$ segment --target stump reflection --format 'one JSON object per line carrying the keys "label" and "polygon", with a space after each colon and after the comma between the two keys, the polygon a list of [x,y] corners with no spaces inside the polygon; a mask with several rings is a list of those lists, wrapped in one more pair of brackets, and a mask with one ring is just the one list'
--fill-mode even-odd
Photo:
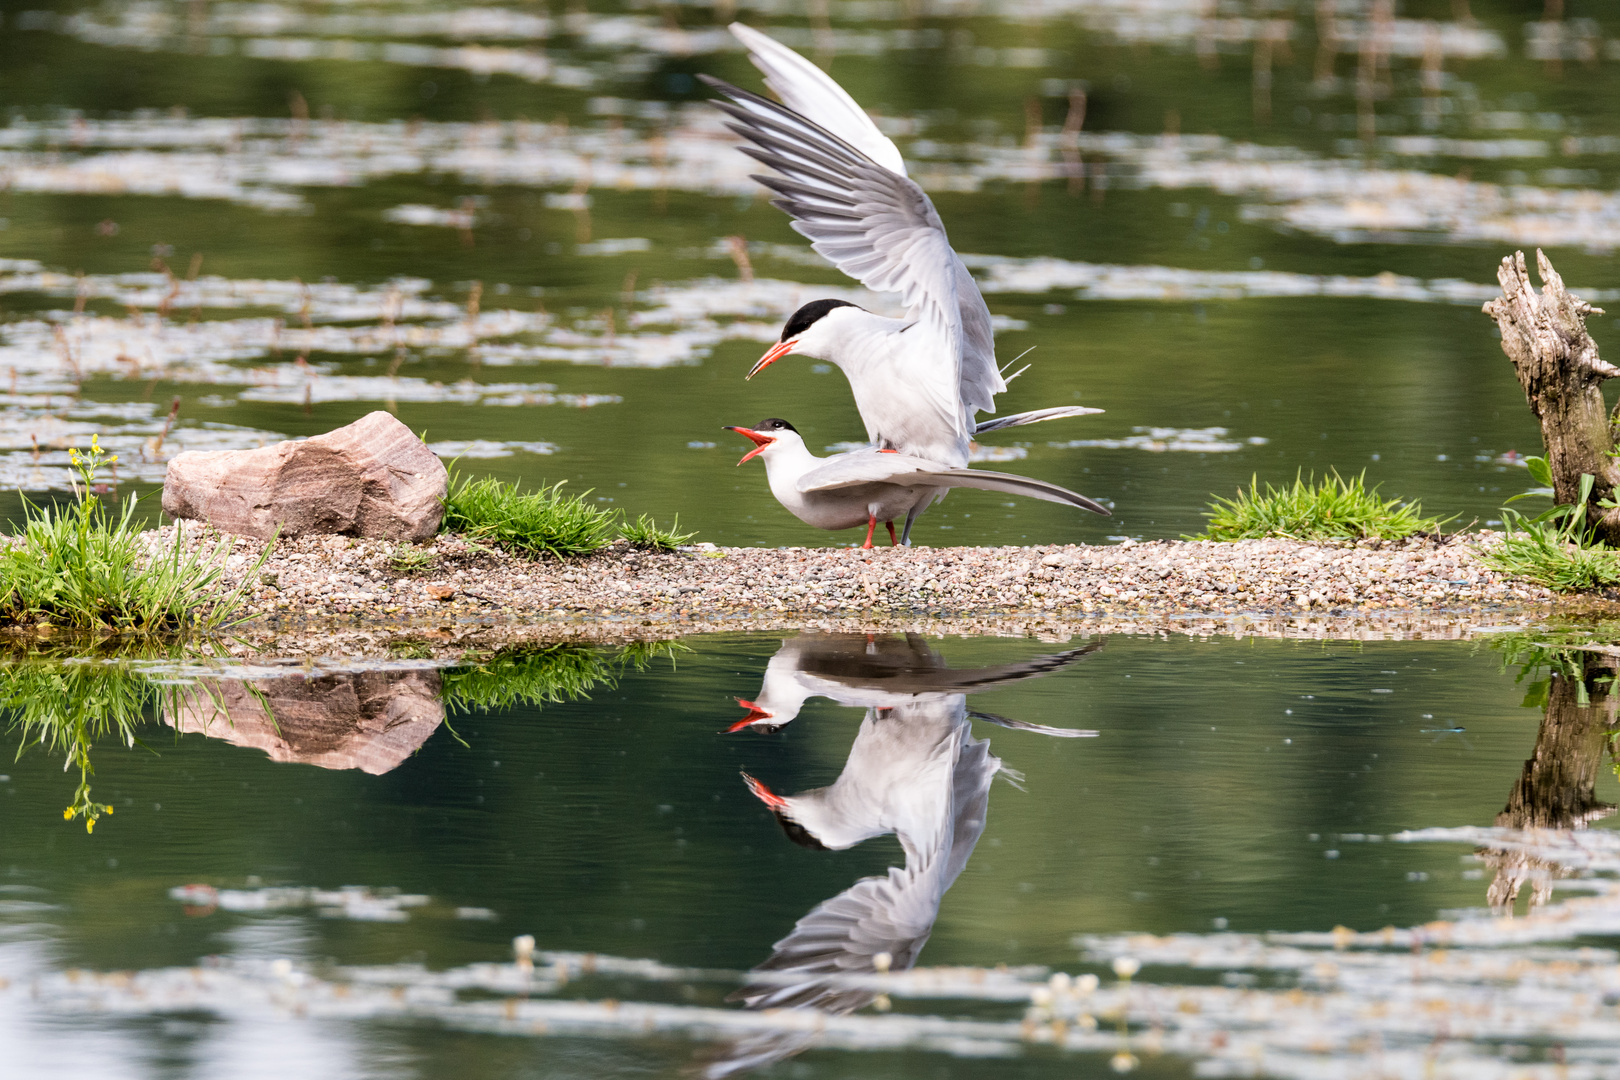
{"label": "stump reflection", "polygon": [[[1498,827],[1517,829],[1580,829],[1613,813],[1616,807],[1595,798],[1595,783],[1615,726],[1620,703],[1613,684],[1620,658],[1583,652],[1570,655],[1564,665],[1554,665],[1545,710],[1533,754],[1528,758],[1502,812],[1494,820]],[[1530,908],[1541,906],[1550,898],[1553,880],[1570,872],[1527,851],[1480,851],[1480,856],[1496,872],[1487,894],[1492,909],[1509,915],[1524,883],[1531,883]]]}

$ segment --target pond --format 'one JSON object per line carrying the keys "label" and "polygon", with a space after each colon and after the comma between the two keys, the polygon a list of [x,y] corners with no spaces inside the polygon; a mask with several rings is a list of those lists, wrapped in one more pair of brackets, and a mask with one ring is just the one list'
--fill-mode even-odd
{"label": "pond", "polygon": [[[446,653],[443,642],[307,660],[205,642],[135,653],[45,644],[0,662],[10,761],[0,769],[0,1037],[7,1076],[955,1076],[1602,1077],[1620,1072],[1612,656],[1544,648],[1459,615],[1440,640],[1153,636],[929,638],[791,633]],[[177,451],[262,446],[389,409],[462,473],[569,487],[725,546],[842,543],[781,511],[727,426],[786,416],[818,452],[863,437],[841,374],[807,361],[742,378],[800,303],[830,296],[882,307],[815,256],[764,197],[696,75],[760,85],[725,24],[746,20],[825,65],[895,140],[987,297],[1003,362],[1033,363],[998,402],[1003,412],[1081,403],[1105,413],[986,436],[975,460],[1070,487],[1111,506],[1111,519],[965,490],[918,522],[919,545],[1107,543],[1195,533],[1213,494],[1336,468],[1461,525],[1496,527],[1540,438],[1482,304],[1503,255],[1544,247],[1575,293],[1602,306],[1620,300],[1620,16],[1592,0],[809,0],[451,4],[436,0],[0,0],[0,520],[68,490],[68,450],[98,440],[120,456],[115,491],[151,495]],[[1592,317],[1593,339],[1614,360],[1614,317]]]}
{"label": "pond", "polygon": [[[981,1075],[988,1054],[1007,1075],[1192,1074],[1259,1065],[1267,1076],[1325,1076],[1331,1059],[1401,1075],[1480,1076],[1562,1062],[1614,1069],[1613,950],[1616,858],[1605,662],[1548,668],[1509,642],[1233,640],[1119,635],[1070,641],[810,633],[706,636],[617,648],[559,644],[465,659],[244,665],[201,656],[60,664],[38,658],[6,667],[8,701],[30,701],[8,738],[20,751],[0,787],[7,827],[0,853],[0,1025],[17,1075],[465,1076],[731,1074],[775,1066],[795,1075]],[[1387,1007],[1400,994],[1446,1001],[1447,1046]],[[1563,923],[1534,914],[1557,883],[1597,895],[1553,905]],[[1524,847],[1525,827],[1568,829]],[[808,1028],[797,1011],[809,1004],[831,1014]],[[1513,1015],[1513,1031],[1481,1021],[1492,1010]]]}
{"label": "pond", "polygon": [[[170,454],[314,434],[386,407],[466,471],[569,484],[725,544],[823,543],[769,499],[760,470],[732,471],[742,444],[720,427],[787,413],[817,449],[863,437],[842,377],[824,364],[782,363],[748,383],[741,377],[804,299],[861,296],[771,209],[694,73],[760,85],[723,23],[736,15],[823,61],[897,140],[987,294],[1005,362],[1033,348],[1001,411],[1081,403],[1106,413],[987,437],[981,456],[1109,502],[1114,519],[960,493],[920,525],[919,543],[1020,543],[1170,537],[1197,530],[1211,493],[1338,468],[1464,523],[1496,520],[1503,500],[1530,485],[1514,462],[1537,449],[1537,431],[1480,303],[1496,292],[1495,266],[1516,247],[1545,246],[1573,289],[1599,304],[1620,295],[1616,273],[1620,23],[1605,6],[1572,1],[1554,11],[1502,1],[1071,0],[1061,3],[614,4],[532,5],[30,2],[5,8],[0,47],[0,364],[12,372],[0,427],[0,481],[33,492],[66,486],[65,450],[98,429],[137,491],[152,490]],[[1612,318],[1593,319],[1600,348],[1615,348]]]}

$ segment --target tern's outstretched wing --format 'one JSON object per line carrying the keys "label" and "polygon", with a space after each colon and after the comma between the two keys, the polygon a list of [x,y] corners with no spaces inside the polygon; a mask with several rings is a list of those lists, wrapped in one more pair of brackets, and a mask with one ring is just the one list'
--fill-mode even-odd
{"label": "tern's outstretched wing", "polygon": [[871,991],[823,981],[830,976],[874,973],[876,955],[887,953],[892,971],[912,968],[937,916],[941,893],[937,879],[912,867],[891,867],[884,876],[866,878],[821,904],[800,919],[791,934],[776,943],[771,956],[754,971],[790,973],[796,978],[752,982],[730,996],[754,1009],[815,1007],[837,1013],[860,1007],[873,996]]}
{"label": "tern's outstretched wing", "polygon": [[[837,977],[875,973],[877,955],[885,952],[889,957],[889,970],[902,971],[912,968],[937,916],[941,893],[935,873],[921,876],[910,866],[890,869],[885,876],[866,878],[821,904],[799,920],[791,934],[776,943],[769,958],[753,970],[766,976],[748,983],[727,998],[754,1010],[781,1009],[813,1010],[839,1016],[863,1007],[876,998],[876,991],[843,984]],[[766,1031],[739,1041],[704,1069],[704,1077],[715,1080],[750,1071],[800,1052],[815,1042],[815,1031]]]}
{"label": "tern's outstretched wing", "polygon": [[735,21],[728,28],[749,50],[751,62],[764,74],[766,84],[788,108],[819,125],[885,168],[902,176],[906,175],[904,160],[896,145],[883,134],[850,95],[824,72],[802,56],[762,32]]}
{"label": "tern's outstretched wing", "polygon": [[[991,317],[975,282],[952,248],[930,199],[895,163],[898,153],[862,113],[863,125],[849,114],[859,108],[834,81],[787,48],[764,37],[771,49],[753,53],[756,62],[788,103],[788,108],[709,76],[698,77],[731,100],[714,103],[732,118],[731,129],[754,144],[743,151],[780,174],[754,178],[780,196],[772,203],[794,218],[793,227],[812,241],[812,247],[840,269],[876,292],[897,292],[919,327],[939,337],[945,349],[913,348],[914,363],[949,363],[950,370],[919,370],[916,388],[931,392],[939,379],[954,392],[964,410],[964,434],[971,435],[975,411],[993,411],[993,396],[1007,387],[995,362]],[[762,35],[735,25],[732,30],[753,50]]]}
{"label": "tern's outstretched wing", "polygon": [[864,449],[838,454],[826,459],[824,463],[802,475],[795,486],[802,493],[825,491],[871,483],[891,483],[910,484],[919,474],[947,471],[949,467],[939,462],[911,455],[873,449]]}
{"label": "tern's outstretched wing", "polygon": [[837,455],[800,477],[795,487],[802,493],[833,490],[878,482],[920,487],[969,488],[993,491],[1079,507],[1107,517],[1112,512],[1095,500],[1049,482],[1015,475],[982,470],[947,468],[926,459],[903,454],[871,450],[863,450]]}
{"label": "tern's outstretched wing", "polygon": [[1055,484],[1016,475],[969,469],[953,469],[948,471],[932,473],[920,472],[914,482],[943,487],[962,487],[993,491],[1079,507],[1104,516],[1111,516],[1111,511],[1100,503],[1085,496]]}
{"label": "tern's outstretched wing", "polygon": [[[902,696],[945,693],[967,694],[1011,683],[1050,675],[1104,648],[1103,639],[1072,649],[1006,664],[974,668],[951,668],[923,639],[908,635],[906,640],[862,634],[808,634],[793,640],[796,647],[792,660],[798,670],[828,683],[872,691],[884,691],[897,695],[893,704],[903,704]],[[1041,726],[1008,720],[1003,726],[1042,730]],[[1073,729],[1052,729],[1072,736]]]}

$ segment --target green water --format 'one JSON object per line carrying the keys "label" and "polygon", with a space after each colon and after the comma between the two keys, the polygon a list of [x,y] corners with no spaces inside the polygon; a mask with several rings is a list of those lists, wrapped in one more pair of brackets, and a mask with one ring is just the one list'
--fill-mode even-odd
{"label": "green water", "polygon": [[[150,493],[173,450],[314,435],[384,407],[478,473],[570,485],[727,545],[848,543],[792,520],[722,426],[784,415],[819,449],[863,434],[840,374],[800,360],[742,380],[797,298],[848,287],[754,190],[692,76],[704,71],[757,87],[714,5],[18,3],[0,9],[0,431],[0,486],[60,498],[57,458],[96,432],[145,478],[123,488]],[[737,15],[808,50],[885,122],[986,288],[1004,362],[1034,347],[1001,410],[1084,403],[1107,413],[988,438],[1001,468],[1059,482],[1114,505],[1111,520],[961,491],[918,523],[920,544],[1099,542],[1194,532],[1212,492],[1336,467],[1463,522],[1491,523],[1528,477],[1499,455],[1538,449],[1537,429],[1480,305],[1504,254],[1543,245],[1573,289],[1614,307],[1620,230],[1620,23],[1606,5],[1568,0],[1555,27],[1539,2],[1339,3],[1340,53],[1324,63],[1318,4],[1077,2],[1053,6],[843,3],[738,6]],[[284,674],[288,723],[266,726],[239,678],[208,682],[237,720],[198,731],[197,669],[44,666],[8,683],[13,720],[74,714],[75,724],[9,729],[18,757],[0,782],[0,1036],[9,1077],[688,1076],[729,1053],[723,1035],[514,1031],[456,1010],[502,992],[314,1016],[250,1001],[346,964],[381,977],[401,962],[438,972],[512,960],[512,938],[532,933],[537,947],[720,970],[702,978],[593,975],[532,997],[741,1009],[723,999],[817,905],[907,860],[893,829],[841,851],[795,846],[740,773],[785,796],[835,781],[861,743],[866,704],[813,697],[781,732],[721,734],[755,700],[781,637],[718,637],[637,658],[579,650],[464,665]],[[1338,644],[1121,638],[1040,678],[995,685],[957,705],[1023,723],[1097,731],[1074,739],[962,719],[951,736],[1004,764],[948,890],[916,962],[1110,972],[1075,949],[1073,935],[1404,927],[1484,905],[1489,878],[1463,845],[1377,841],[1405,828],[1491,825],[1517,788],[1541,718],[1498,650],[1464,642]],[[839,1043],[762,1067],[779,1076],[1111,1076],[1110,1049],[997,1048],[993,1063],[940,1039],[912,1049]],[[180,1003],[149,987],[92,1002],[65,988],[68,970],[162,972],[247,971],[237,991]],[[170,895],[189,883],[261,898],[268,887],[372,889],[358,907],[251,910]],[[988,639],[935,642],[953,669],[1014,664],[1083,644]],[[1020,1007],[968,997],[895,1002],[896,1013],[1016,1021]],[[1566,795],[1583,805],[1617,801],[1611,761],[1592,746]],[[1140,1052],[1143,1075],[1188,1076],[1202,1057]],[[476,294],[481,315],[519,328],[454,342]],[[1544,1041],[1492,1061],[1563,1061]],[[1590,321],[1601,350],[1620,348],[1611,316]],[[1197,986],[1215,976],[1182,968],[1143,975]],[[551,395],[598,395],[593,408],[533,403]],[[495,383],[516,406],[465,401]],[[1389,55],[1357,52],[1364,34],[1385,35]],[[240,298],[186,306],[202,285]],[[406,295],[427,313],[386,315]],[[176,430],[154,442],[175,399]]]}
{"label": "green water", "polygon": [[[1493,282],[1496,262],[1516,246],[1544,243],[1570,284],[1593,291],[1620,288],[1610,256],[1619,217],[1608,199],[1618,167],[1615,65],[1524,61],[1526,6],[1480,1],[1463,29],[1497,43],[1498,56],[1447,56],[1436,74],[1399,48],[1369,98],[1376,141],[1358,142],[1358,54],[1347,44],[1323,83],[1311,5],[1227,5],[1223,19],[1268,13],[1292,26],[1289,50],[1275,49],[1268,111],[1261,110],[1253,45],[1245,39],[1202,54],[1195,38],[1166,32],[1133,44],[1109,30],[1109,6],[1081,4],[1042,17],[833,4],[833,27],[858,44],[829,55],[833,73],[866,105],[912,126],[898,141],[921,169],[954,169],[975,191],[932,190],[957,249],[970,254],[1143,268]],[[1034,368],[1011,385],[1003,410],[1083,401],[1106,415],[1018,430],[987,441],[1028,451],[1008,467],[1072,486],[1115,505],[1113,520],[960,493],[924,520],[920,543],[1102,541],[1106,536],[1171,537],[1197,529],[1210,494],[1304,470],[1358,471],[1433,512],[1486,523],[1525,481],[1495,456],[1537,449],[1536,429],[1478,300],[1455,304],[1360,298],[1079,299],[1067,288],[990,294],[991,310],[1022,324],[999,335],[1004,360],[1033,347]],[[746,236],[759,277],[846,286],[834,271],[771,253],[809,254],[783,216],[751,195],[706,194],[702,167],[669,178],[667,191],[588,183],[589,212],[554,208],[571,184],[484,176],[471,149],[333,182],[292,143],[269,173],[243,175],[302,204],[300,212],[270,212],[222,198],[13,189],[0,196],[0,255],[90,275],[147,271],[156,252],[181,278],[198,255],[202,274],[377,286],[400,274],[432,280],[429,294],[463,305],[473,280],[483,283],[482,305],[589,321],[610,308],[619,334],[653,302],[647,289],[739,274],[716,240]],[[702,97],[689,73],[711,71],[752,86],[757,77],[736,52],[714,53],[714,8],[509,10],[554,20],[545,38],[444,39],[428,31],[323,24],[336,7],[281,8],[281,29],[246,31],[227,5],[75,6],[53,8],[126,38],[100,38],[13,6],[0,39],[0,96],[17,122],[67,125],[19,144],[15,167],[93,162],[107,147],[75,148],[69,117],[126,124],[132,116],[187,132],[213,118],[309,118],[310,132],[356,125],[345,147],[366,142],[365,124],[475,122],[504,140],[510,122],[566,123],[570,137],[697,139],[683,109]],[[863,437],[841,376],[804,362],[780,364],[750,384],[740,378],[763,345],[725,339],[691,362],[653,370],[542,361],[497,368],[471,363],[465,350],[405,350],[399,374],[431,381],[545,381],[564,393],[617,394],[623,401],[586,410],[399,401],[399,418],[433,440],[546,440],[558,452],[467,460],[467,468],[533,481],[565,479],[621,506],[681,520],[715,543],[838,543],[799,524],[768,499],[761,470],[732,471],[742,447],[719,427],[787,414],[815,447]],[[1024,184],[1002,165],[1036,129],[1058,139],[1073,87],[1086,86],[1085,137],[1217,134],[1230,142],[1213,157],[1234,166],[1254,147],[1328,163],[1324,191],[1350,170],[1459,178],[1474,186],[1434,205],[1368,189],[1398,223],[1382,230],[1309,224],[1310,192],[1275,194],[1204,171],[1181,183],[1153,177],[1128,153],[1087,147],[1083,191],[1060,179]],[[181,400],[181,427],[220,422],[284,436],[314,435],[384,404],[376,399],[299,405],[238,400],[235,388],[91,375],[81,393],[102,403]],[[543,81],[365,59],[265,60],[262,43],[289,40],[526,50],[583,76]],[[1051,446],[1073,440],[1129,438],[1135,429],[1224,427],[1241,448],[1223,454]],[[406,203],[453,210],[465,197],[484,201],[472,229],[399,224],[383,212]],[[1600,5],[1570,4],[1569,25],[1604,48],[1620,27]],[[381,375],[390,355],[309,354],[332,373]],[[133,174],[174,161],[185,139],[108,167]],[[1399,20],[1451,20],[1452,7],[1437,0],[1398,5]],[[192,172],[232,174],[237,159],[207,143]],[[66,305],[22,291],[0,299],[13,316]],[[581,242],[630,237],[648,245],[622,254],[581,255]],[[749,19],[803,35],[805,16],[748,14]],[[688,56],[649,40],[674,24],[687,34]],[[1535,201],[1578,196],[1599,201],[1585,210],[1551,211]],[[390,17],[439,8],[367,4],[356,13]],[[1355,181],[1320,213],[1357,212]],[[1615,347],[1611,319],[1591,323],[1601,348]],[[292,362],[291,350],[248,362],[272,368]],[[122,316],[120,305],[91,300],[86,310]],[[1415,149],[1399,139],[1451,140]]]}
{"label": "green water", "polygon": [[[854,767],[863,709],[815,697],[777,733],[722,732],[740,717],[735,697],[767,704],[766,663],[785,648],[781,636],[694,637],[639,669],[610,653],[563,652],[603,681],[576,701],[480,709],[477,669],[327,675],[298,692],[299,676],[255,683],[280,714],[278,762],[264,755],[265,722],[238,708],[231,722],[176,736],[173,705],[147,711],[135,750],[103,737],[92,748],[95,797],[116,807],[91,833],[60,818],[74,784],[54,754],[31,748],[13,764],[0,792],[6,824],[0,866],[8,892],[0,975],[14,980],[6,1028],[25,1077],[78,1063],[100,1075],[275,1075],[306,1066],[312,1075],[490,1076],[675,1072],[709,1051],[682,1039],[540,1040],[534,1045],[420,1024],[349,1022],[152,1009],[115,1022],[25,1003],[16,993],[43,969],[141,970],[191,965],[208,956],[358,966],[415,962],[434,970],[509,957],[513,935],[534,934],[538,949],[657,959],[670,965],[742,970],[761,963],[799,917],[861,878],[907,862],[893,834],[833,852],[794,845],[741,779],[744,771],[787,796],[830,783]],[[1091,970],[1069,942],[1075,933],[1298,930],[1418,925],[1449,909],[1483,907],[1486,882],[1460,846],[1366,842],[1406,828],[1491,824],[1535,745],[1537,719],[1498,650],[1458,643],[1309,643],[1116,637],[1050,673],[973,693],[968,708],[1026,723],[1097,731],[1074,740],[972,720],[972,734],[1022,780],[990,782],[982,833],[940,906],[921,963]],[[413,680],[412,701],[441,685],[451,716],[381,776],[319,754],[362,749],[377,733],[338,746],[312,701],[339,702],[370,678],[361,699]],[[308,907],[254,913],[185,905],[167,894],[191,882],[231,889],[360,885],[432,898],[398,923],[322,917]],[[874,1057],[811,1050],[791,1075],[975,1075],[972,1063],[922,1051]],[[1074,648],[1005,638],[928,642],[953,670],[1012,664]],[[1007,1065],[1006,1075],[1102,1074],[1101,1060],[1033,1053]],[[671,990],[590,977],[560,993],[659,1000]],[[553,658],[505,661],[503,685],[537,691],[558,669]],[[859,685],[859,663],[845,657],[806,666]],[[1595,798],[1616,799],[1612,769],[1600,768]],[[684,999],[722,1007],[723,986]],[[1175,1076],[1186,1066],[1169,1057],[1149,1065]],[[879,648],[908,648],[881,634]]]}

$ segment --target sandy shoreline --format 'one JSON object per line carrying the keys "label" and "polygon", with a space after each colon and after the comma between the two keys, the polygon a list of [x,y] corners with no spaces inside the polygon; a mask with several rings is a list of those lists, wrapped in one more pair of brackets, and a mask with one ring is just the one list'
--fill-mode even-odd
{"label": "sandy shoreline", "polygon": [[[1477,555],[1497,534],[1483,533],[1447,538],[1337,545],[1272,540],[1235,542],[1161,541],[1113,545],[982,548],[718,548],[706,544],[663,555],[617,545],[590,559],[530,561],[443,534],[422,546],[327,536],[278,541],[243,609],[250,619],[232,632],[245,644],[319,654],[324,647],[378,649],[393,641],[490,645],[541,640],[640,640],[714,631],[887,629],[936,634],[1018,634],[1056,639],[1096,632],[1231,634],[1294,637],[1461,637],[1481,627],[1535,622],[1550,612],[1553,594],[1537,586],[1507,579],[1485,568]],[[226,577],[237,583],[264,549],[258,540],[234,539]],[[173,543],[171,527],[149,534],[155,546]],[[402,570],[401,551],[428,565]],[[191,543],[219,540],[188,529]]]}

